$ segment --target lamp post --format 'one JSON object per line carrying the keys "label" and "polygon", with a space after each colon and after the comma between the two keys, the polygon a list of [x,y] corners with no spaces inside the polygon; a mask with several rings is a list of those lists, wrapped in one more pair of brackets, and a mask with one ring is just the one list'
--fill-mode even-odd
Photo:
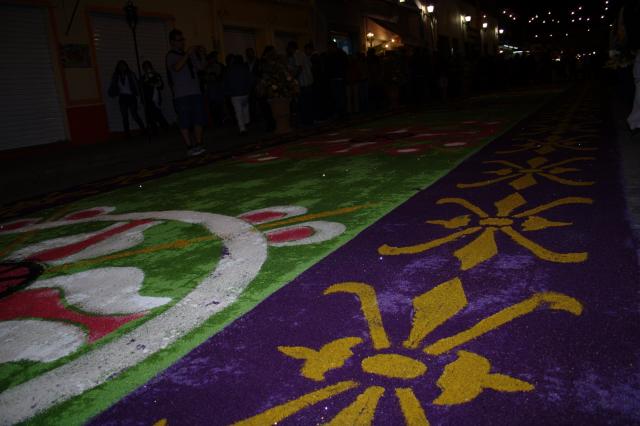
{"label": "lamp post", "polygon": [[[139,52],[137,40],[137,35],[136,31],[138,22],[138,8],[134,5],[132,0],[128,0],[123,9],[125,13],[127,23],[132,32],[137,68],[138,72],[139,90],[145,116],[147,126],[148,126],[149,116],[147,109],[147,105],[144,92],[144,88],[142,84],[142,70],[141,68]],[[147,136],[148,138],[148,131]]]}

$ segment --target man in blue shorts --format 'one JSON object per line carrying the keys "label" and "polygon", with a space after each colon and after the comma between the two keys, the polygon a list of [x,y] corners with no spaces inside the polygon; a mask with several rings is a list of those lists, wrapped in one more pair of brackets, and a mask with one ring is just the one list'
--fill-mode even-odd
{"label": "man in blue shorts", "polygon": [[[189,155],[199,155],[205,152],[203,145],[203,127],[206,123],[206,116],[203,97],[198,77],[198,72],[204,69],[204,47],[192,46],[185,50],[185,39],[181,30],[173,29],[169,34],[169,39],[172,49],[167,53],[166,60],[167,76],[174,95],[174,104],[181,133],[186,144]],[[190,136],[193,129],[194,140]]]}

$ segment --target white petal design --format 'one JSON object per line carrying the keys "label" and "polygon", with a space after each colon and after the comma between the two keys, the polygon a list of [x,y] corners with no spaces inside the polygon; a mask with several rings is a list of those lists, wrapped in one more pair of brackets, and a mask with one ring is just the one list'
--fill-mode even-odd
{"label": "white petal design", "polygon": [[[324,221],[312,221],[279,228],[265,232],[266,237],[269,241],[269,245],[278,247],[287,246],[294,246],[310,244],[322,242],[332,239],[340,235],[346,230],[346,226],[340,223]],[[298,228],[306,228],[313,228],[314,233],[308,237],[292,241],[279,242],[271,241],[270,236],[281,234],[289,230],[294,230]]]}
{"label": "white petal design", "polygon": [[70,275],[57,277],[45,280],[38,280],[28,288],[58,288],[63,290],[65,300],[70,304],[79,308],[84,311],[103,315],[126,314],[136,313],[152,309],[170,302],[172,298],[166,297],[158,297],[140,296],[139,291],[144,280],[144,274],[142,270],[132,267],[109,267],[90,270]]}
{"label": "white petal design", "polygon": [[[56,266],[57,265],[103,256],[134,247],[143,242],[144,238],[143,232],[147,229],[163,222],[154,221],[154,222],[145,223],[109,237],[104,240],[89,246],[83,250],[60,259],[45,262]],[[11,260],[23,260],[38,253],[48,250],[80,242],[122,226],[127,222],[119,222],[99,231],[52,239],[30,245],[13,253],[9,258]]]}
{"label": "white petal design", "polygon": [[239,216],[239,218],[256,225],[264,223],[272,222],[272,221],[285,219],[290,217],[302,215],[307,213],[307,208],[299,206],[275,206],[262,209],[255,210],[244,213]]}
{"label": "white petal design", "polygon": [[[230,306],[258,274],[267,258],[268,245],[262,232],[258,232],[251,224],[237,218],[217,214],[191,211],[153,211],[114,215],[105,215],[79,221],[83,223],[98,221],[110,222],[140,220],[173,220],[191,224],[200,224],[212,234],[218,236],[226,247],[217,265],[195,288],[182,299],[157,316],[145,322],[140,326],[62,365],[0,393],[1,423],[11,424],[24,422],[38,413],[100,385],[110,378],[135,365],[180,339],[192,330],[204,324],[207,319]],[[8,232],[16,234],[65,226],[69,222],[51,221]]]}
{"label": "white petal design", "polygon": [[67,323],[41,320],[13,320],[0,322],[0,363],[24,360],[28,361],[51,362],[75,352],[85,341],[86,333],[79,327]]}

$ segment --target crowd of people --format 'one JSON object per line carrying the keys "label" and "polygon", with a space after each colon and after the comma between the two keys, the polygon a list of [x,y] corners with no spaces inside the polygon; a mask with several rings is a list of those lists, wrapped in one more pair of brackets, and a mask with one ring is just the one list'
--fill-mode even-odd
{"label": "crowd of people", "polygon": [[[163,73],[171,92],[181,134],[190,155],[203,153],[203,130],[206,125],[220,127],[234,122],[240,135],[246,135],[250,126],[261,125],[268,131],[276,131],[278,114],[274,114],[274,99],[290,100],[290,119],[296,127],[310,126],[315,123],[354,114],[383,110],[409,104],[420,104],[435,100],[446,102],[450,96],[466,95],[472,90],[493,90],[513,85],[567,79],[572,74],[571,63],[554,63],[549,55],[533,55],[508,59],[503,56],[450,55],[448,51],[432,54],[425,48],[404,48],[389,50],[370,48],[366,53],[348,54],[332,42],[325,52],[318,52],[310,42],[301,48],[292,40],[284,52],[277,52],[273,46],[267,46],[259,57],[251,47],[241,54],[228,54],[223,62],[216,51],[207,53],[202,46],[187,46],[183,33],[175,28],[169,35],[171,49],[166,56],[165,73],[158,72],[148,60],[143,65],[143,75],[140,83],[125,61],[119,61],[112,79],[108,95],[118,98],[125,132],[129,134],[129,114],[142,130],[154,133],[169,126],[160,108],[166,93]],[[139,96],[144,103],[147,127],[137,111]]]}

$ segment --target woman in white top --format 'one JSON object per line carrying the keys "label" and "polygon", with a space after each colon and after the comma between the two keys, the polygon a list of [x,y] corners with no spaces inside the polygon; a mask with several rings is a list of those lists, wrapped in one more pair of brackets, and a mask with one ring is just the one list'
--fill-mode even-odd
{"label": "woman in white top", "polygon": [[138,106],[137,99],[139,92],[137,81],[135,74],[130,70],[126,61],[120,60],[117,64],[116,68],[113,74],[108,94],[112,97],[118,97],[120,109],[123,121],[124,130],[126,137],[130,137],[129,112],[141,130],[145,131],[145,126],[137,111]]}

